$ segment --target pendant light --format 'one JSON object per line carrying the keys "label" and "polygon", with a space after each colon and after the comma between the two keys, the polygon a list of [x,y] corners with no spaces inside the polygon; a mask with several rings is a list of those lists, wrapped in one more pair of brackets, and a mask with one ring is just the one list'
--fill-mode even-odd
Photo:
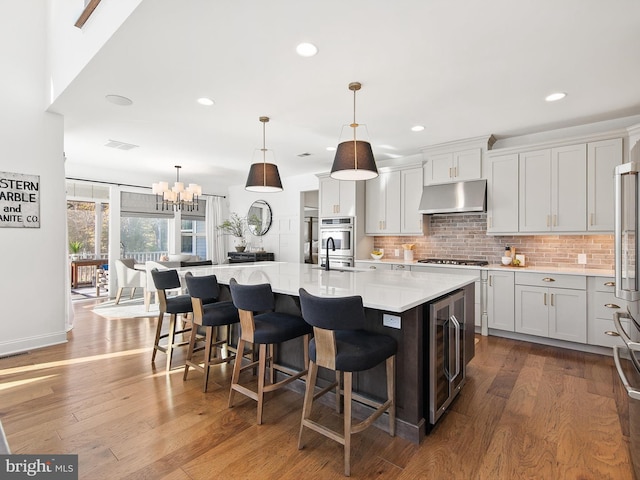
{"label": "pendant light", "polygon": [[355,117],[356,109],[356,92],[362,88],[360,82],[353,82],[349,84],[349,90],[354,91],[354,120],[350,125],[353,129],[353,139],[340,143],[337,148],[331,172],[331,177],[340,180],[367,180],[377,177],[378,173],[373,154],[371,144],[368,142],[356,139],[356,130],[359,125],[356,121]]}
{"label": "pendant light", "polygon": [[252,163],[246,184],[245,189],[249,191],[260,192],[278,192],[283,190],[282,184],[276,164],[266,162],[265,129],[266,122],[269,122],[269,117],[263,116],[258,118],[263,125],[263,146],[261,150],[263,155],[263,163]]}

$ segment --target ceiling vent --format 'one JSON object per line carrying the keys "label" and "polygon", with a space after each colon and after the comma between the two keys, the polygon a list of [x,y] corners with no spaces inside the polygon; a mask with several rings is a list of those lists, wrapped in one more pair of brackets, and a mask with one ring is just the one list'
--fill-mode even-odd
{"label": "ceiling vent", "polygon": [[139,148],[139,146],[137,145],[127,143],[113,140],[109,139],[109,140],[105,145],[106,147],[118,149],[123,150],[130,150],[135,148]]}
{"label": "ceiling vent", "polygon": [[297,156],[302,158],[304,157],[311,156],[311,153],[305,152],[303,153],[297,155]]}

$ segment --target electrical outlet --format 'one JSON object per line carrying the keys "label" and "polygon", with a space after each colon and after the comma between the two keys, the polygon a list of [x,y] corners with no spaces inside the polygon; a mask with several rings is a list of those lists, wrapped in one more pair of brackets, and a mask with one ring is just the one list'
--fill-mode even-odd
{"label": "electrical outlet", "polygon": [[577,263],[582,265],[586,265],[587,263],[587,258],[586,254],[578,254],[578,258]]}
{"label": "electrical outlet", "polygon": [[397,329],[401,329],[401,318],[402,317],[388,314],[383,314],[383,326],[387,326],[388,327]]}
{"label": "electrical outlet", "polygon": [[395,249],[394,251],[394,255],[395,257],[399,257],[400,255],[400,249]]}

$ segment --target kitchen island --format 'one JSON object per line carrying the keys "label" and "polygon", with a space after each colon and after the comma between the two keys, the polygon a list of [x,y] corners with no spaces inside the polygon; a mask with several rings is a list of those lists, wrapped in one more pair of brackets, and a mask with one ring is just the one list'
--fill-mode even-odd
{"label": "kitchen island", "polygon": [[[314,265],[277,262],[260,262],[252,264],[236,264],[178,269],[183,276],[189,270],[195,275],[216,275],[219,283],[224,286],[234,277],[241,284],[270,283],[275,294],[277,310],[300,314],[298,288],[304,288],[313,295],[335,297],[354,295],[362,295],[369,330],[391,336],[398,342],[396,369],[397,434],[418,444],[429,430],[428,375],[426,356],[429,314],[429,304],[455,291],[462,290],[465,296],[465,364],[473,355],[474,310],[473,305],[475,275],[457,275],[402,271],[392,271],[341,269],[326,271]],[[354,390],[373,397],[386,398],[384,364],[373,369],[354,375]],[[278,349],[278,361],[300,369],[303,364],[301,338],[281,345]],[[355,415],[368,413],[368,406],[358,404],[353,406]],[[376,425],[385,430],[388,421],[379,419]],[[304,385],[300,382],[291,387],[302,393]],[[223,288],[224,297],[229,295],[228,288]],[[328,382],[332,377],[326,376]]]}

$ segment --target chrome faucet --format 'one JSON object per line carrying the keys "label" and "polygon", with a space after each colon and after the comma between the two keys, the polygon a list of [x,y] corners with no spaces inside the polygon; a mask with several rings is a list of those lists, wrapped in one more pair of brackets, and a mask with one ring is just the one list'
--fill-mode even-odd
{"label": "chrome faucet", "polygon": [[326,241],[326,251],[325,270],[328,271],[330,270],[329,255],[329,242],[331,242],[332,247],[332,251],[335,251],[335,243],[333,237],[328,237]]}

